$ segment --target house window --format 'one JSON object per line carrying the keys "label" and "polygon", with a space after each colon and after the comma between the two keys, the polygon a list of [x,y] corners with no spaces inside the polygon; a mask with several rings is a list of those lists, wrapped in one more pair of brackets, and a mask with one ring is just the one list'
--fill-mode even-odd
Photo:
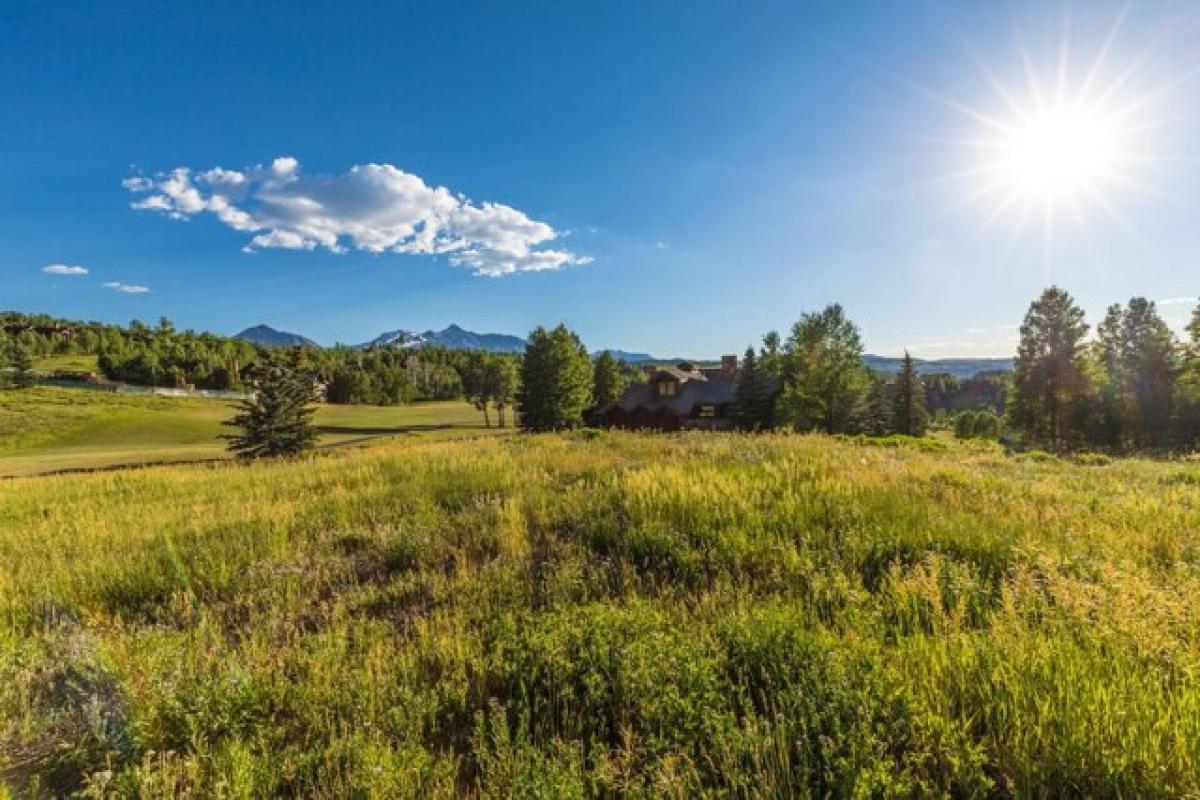
{"label": "house window", "polygon": [[716,418],[716,407],[712,405],[701,405],[698,410],[698,417],[703,418]]}
{"label": "house window", "polygon": [[669,380],[664,380],[659,383],[659,393],[660,397],[674,397],[676,394],[676,388],[677,384],[673,381]]}

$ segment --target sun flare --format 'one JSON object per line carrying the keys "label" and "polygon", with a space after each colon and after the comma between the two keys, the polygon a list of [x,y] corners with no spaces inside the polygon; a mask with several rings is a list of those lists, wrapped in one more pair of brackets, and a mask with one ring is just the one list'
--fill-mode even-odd
{"label": "sun flare", "polygon": [[976,104],[967,104],[933,93],[935,98],[961,115],[974,130],[950,141],[959,153],[960,166],[951,176],[966,186],[964,204],[984,208],[984,228],[1005,217],[1014,221],[1016,232],[1040,219],[1046,238],[1053,236],[1059,215],[1070,217],[1082,232],[1098,212],[1106,222],[1130,228],[1119,208],[1129,192],[1152,193],[1146,167],[1160,160],[1153,134],[1166,123],[1160,111],[1173,82],[1146,87],[1146,55],[1126,60],[1113,56],[1120,25],[1119,19],[1092,59],[1087,64],[1074,63],[1066,36],[1049,69],[1040,69],[1021,46],[1018,79],[1003,81],[989,70],[981,69],[985,92]]}
{"label": "sun flare", "polygon": [[1027,199],[1051,203],[1076,200],[1086,194],[1103,190],[1108,182],[1115,178],[1124,161],[1119,128],[1113,120],[1096,111],[1066,106],[1039,111],[1018,121],[995,137],[994,159],[987,163],[987,169],[998,187]]}

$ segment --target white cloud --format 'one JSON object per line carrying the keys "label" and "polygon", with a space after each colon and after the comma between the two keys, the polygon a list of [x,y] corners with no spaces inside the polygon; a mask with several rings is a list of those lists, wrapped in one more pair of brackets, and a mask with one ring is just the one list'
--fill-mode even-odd
{"label": "white cloud", "polygon": [[1187,305],[1196,305],[1198,301],[1196,297],[1175,297],[1158,300],[1155,303],[1160,306]]}
{"label": "white cloud", "polygon": [[148,286],[126,284],[119,282],[113,281],[102,283],[103,287],[129,294],[139,294],[151,292]]}
{"label": "white cloud", "polygon": [[133,208],[161,213],[178,220],[208,212],[233,230],[252,235],[244,250],[275,248],[303,250],[325,249],[339,253],[352,249],[373,253],[446,255],[452,265],[469,267],[477,275],[499,276],[516,272],[548,270],[588,263],[591,259],[560,248],[547,247],[562,233],[514,208],[495,202],[476,203],[443,187],[429,186],[422,178],[387,164],[356,165],[341,175],[304,175],[296,158],[279,157],[268,167],[258,166],[242,171],[214,168],[199,173],[183,167],[150,178],[139,176],[124,180],[123,187],[144,197],[131,203]]}
{"label": "white cloud", "polygon": [[42,267],[41,271],[46,274],[67,276],[84,275],[88,274],[89,270],[81,266],[54,263]]}

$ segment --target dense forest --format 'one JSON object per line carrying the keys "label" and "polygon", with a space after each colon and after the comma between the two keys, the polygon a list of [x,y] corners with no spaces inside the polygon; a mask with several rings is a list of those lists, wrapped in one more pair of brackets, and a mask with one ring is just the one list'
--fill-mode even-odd
{"label": "dense forest", "polygon": [[[152,326],[136,320],[125,326],[8,312],[0,315],[0,379],[22,386],[33,383],[33,363],[45,357],[74,354],[95,356],[102,378],[131,385],[237,391],[247,389],[255,368],[268,350],[236,338],[176,329],[167,317]],[[311,377],[327,403],[391,405],[423,400],[467,399],[489,419],[493,411],[499,424],[506,424],[508,409],[514,405],[519,381],[518,356],[426,346],[414,349],[389,347],[357,348],[290,347],[290,367]],[[601,388],[596,397],[611,397],[614,386],[622,389],[629,381],[644,380],[644,369],[602,355],[596,359]],[[59,377],[81,378],[85,375],[60,373]]]}

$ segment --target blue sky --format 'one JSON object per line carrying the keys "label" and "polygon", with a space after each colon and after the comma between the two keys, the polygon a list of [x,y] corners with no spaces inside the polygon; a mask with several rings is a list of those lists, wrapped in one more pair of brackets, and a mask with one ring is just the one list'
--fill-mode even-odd
{"label": "blue sky", "polygon": [[[1095,321],[1106,304],[1140,294],[1159,300],[1173,325],[1184,321],[1200,288],[1199,125],[1200,7],[1186,2],[1117,4],[605,2],[551,3],[48,3],[7,0],[0,16],[0,307],[119,322],[169,315],[180,326],[230,333],[260,321],[329,343],[365,341],[385,329],[443,327],[521,333],[540,323],[568,322],[590,345],[701,357],[735,351],[831,300],[842,301],[862,330],[869,351],[929,356],[1008,354],[1027,302],[1052,281],[1071,289]],[[1031,103],[1029,76],[1053,86],[1063,41],[1068,42],[1066,95],[1079,91],[1106,40],[1111,42],[1092,88],[1124,113],[1121,174],[1088,195],[1077,217],[1060,206],[1050,227],[1040,199],[1024,218],[978,176],[989,119],[1012,117],[997,84],[1022,108]],[[55,274],[54,264],[83,267],[87,274]]]}

